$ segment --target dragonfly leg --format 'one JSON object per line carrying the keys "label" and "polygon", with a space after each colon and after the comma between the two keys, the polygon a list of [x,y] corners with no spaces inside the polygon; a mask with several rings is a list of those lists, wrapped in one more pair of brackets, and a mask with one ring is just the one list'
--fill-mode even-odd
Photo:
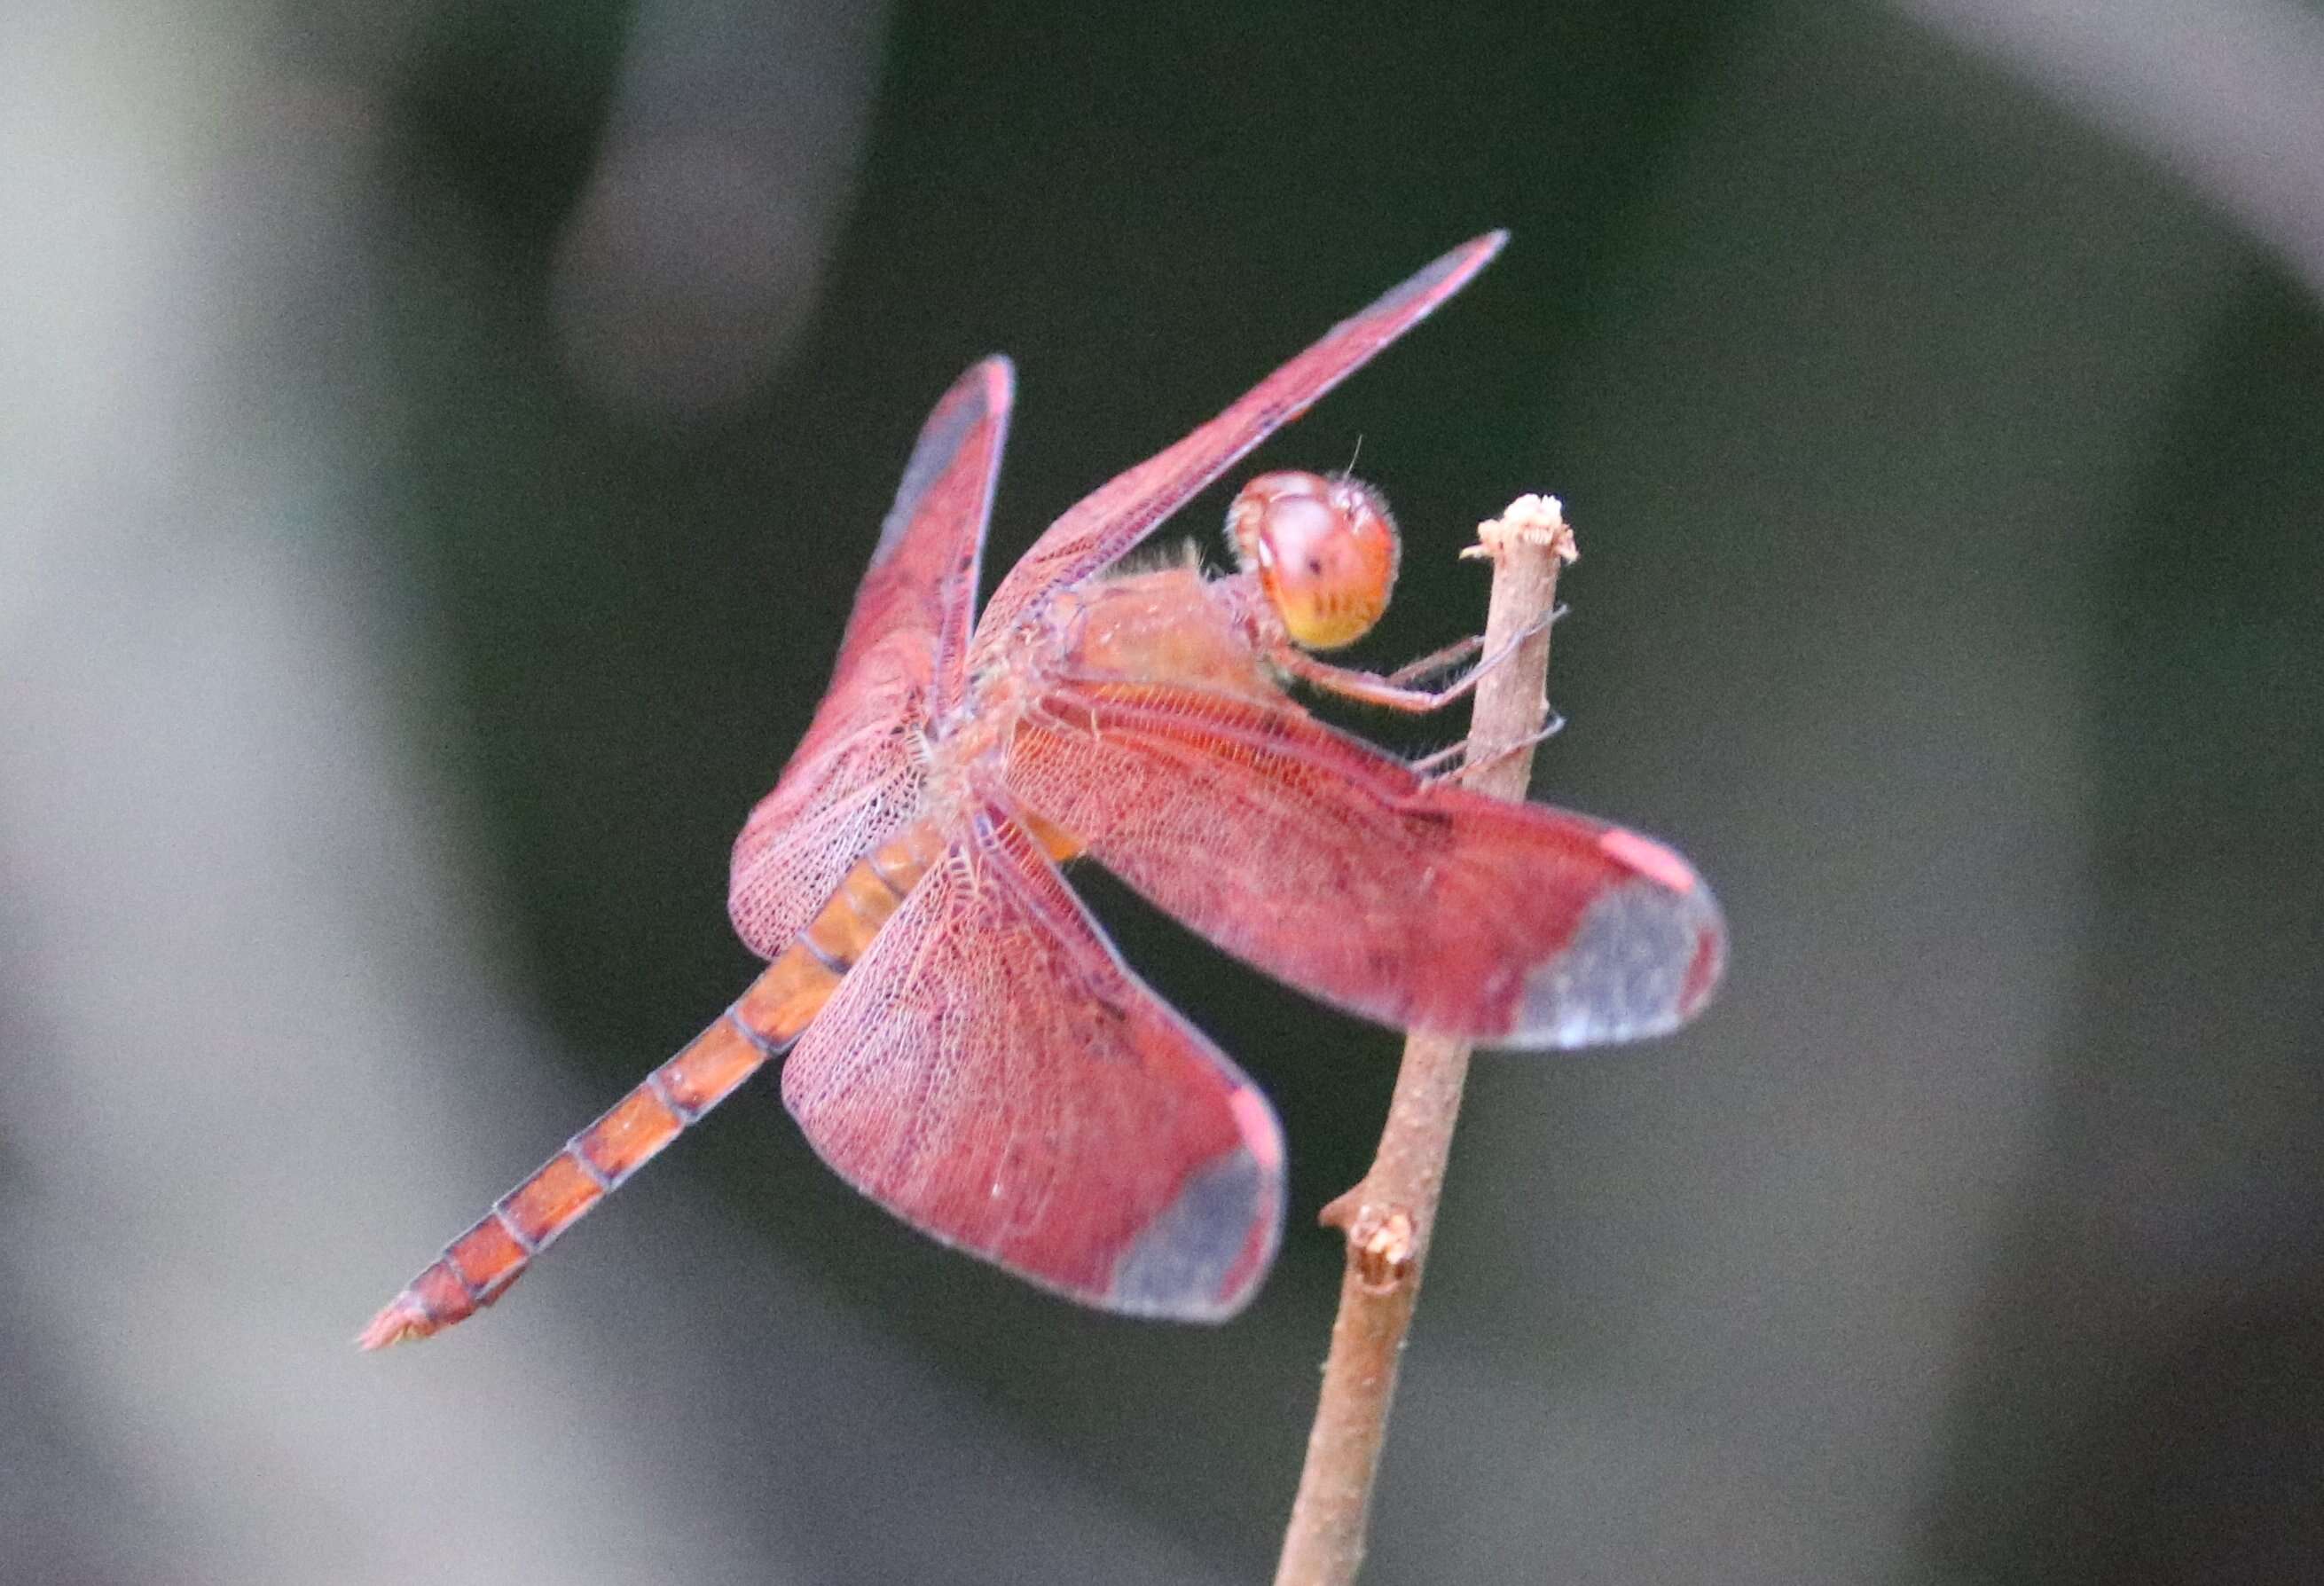
{"label": "dragonfly leg", "polygon": [[1446,766],[1455,764],[1465,756],[1467,748],[1465,742],[1458,742],[1406,761],[1409,770],[1425,780],[1436,780],[1436,773]]}
{"label": "dragonfly leg", "polygon": [[1443,670],[1481,646],[1482,640],[1472,635],[1386,675],[1325,663],[1286,644],[1275,656],[1276,662],[1294,678],[1321,690],[1365,703],[1417,715],[1439,710],[1468,695],[1486,673],[1513,655],[1523,643],[1552,624],[1566,610],[1562,604],[1532,623],[1445,687],[1434,690],[1411,687],[1409,680]]}
{"label": "dragonfly leg", "polygon": [[1427,781],[1445,780],[1471,770],[1482,770],[1532,748],[1560,732],[1566,724],[1563,715],[1553,714],[1542,728],[1510,744],[1498,748],[1481,759],[1471,761],[1466,759],[1469,745],[1462,741],[1407,762],[1410,769]]}
{"label": "dragonfly leg", "polygon": [[1446,670],[1477,652],[1482,646],[1482,635],[1472,634],[1406,664],[1385,675],[1384,681],[1396,686],[1406,686]]}

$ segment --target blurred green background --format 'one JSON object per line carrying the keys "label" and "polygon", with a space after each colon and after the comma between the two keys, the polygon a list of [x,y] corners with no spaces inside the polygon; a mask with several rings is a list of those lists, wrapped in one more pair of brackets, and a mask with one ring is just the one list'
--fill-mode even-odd
{"label": "blurred green background", "polygon": [[[2227,0],[2198,20],[2145,0],[1417,7],[1256,5],[1210,16],[1076,6],[192,5],[170,11],[30,0],[0,32],[0,1581],[1218,1581],[1267,1579],[1304,1444],[1339,1266],[1314,1212],[1362,1172],[1398,1045],[1231,964],[1091,870],[1075,875],[1133,964],[1268,1090],[1291,1142],[1290,1232],[1260,1301],[1222,1330],[1091,1317],[918,1239],[822,1170],[761,1082],[580,1230],[492,1315],[428,1348],[360,1359],[346,1337],[449,1233],[725,1004],[752,971],[723,916],[726,848],[820,697],[854,583],[927,405],[975,356],[1011,353],[1021,387],[987,568],[1004,567],[1064,506],[1208,415],[1330,324],[1466,235],[1506,225],[1511,247],[1479,282],[1251,464],[1333,468],[1358,446],[1407,535],[1398,604],[1356,659],[1386,667],[1476,626],[1485,581],[1455,550],[1516,493],[1560,493],[1580,532],[1536,793],[1669,836],[1720,889],[1735,941],[1722,1002],[1679,1039],[1604,1056],[1480,1060],[1376,1514],[1371,1581],[2208,1582],[2324,1575],[2324,16],[2294,0]],[[1342,717],[1416,752],[1458,729]],[[1172,525],[1212,546],[1231,481]]]}

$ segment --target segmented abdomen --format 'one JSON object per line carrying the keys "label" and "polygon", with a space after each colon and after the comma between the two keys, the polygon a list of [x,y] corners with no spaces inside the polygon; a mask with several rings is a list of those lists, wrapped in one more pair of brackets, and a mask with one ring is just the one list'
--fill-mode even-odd
{"label": "segmented abdomen", "polygon": [[815,918],[722,1016],[503,1198],[379,1313],[357,1340],[367,1350],[424,1337],[460,1322],[496,1300],[555,1239],[799,1037],[910,890],[943,851],[942,838],[925,819],[856,862]]}

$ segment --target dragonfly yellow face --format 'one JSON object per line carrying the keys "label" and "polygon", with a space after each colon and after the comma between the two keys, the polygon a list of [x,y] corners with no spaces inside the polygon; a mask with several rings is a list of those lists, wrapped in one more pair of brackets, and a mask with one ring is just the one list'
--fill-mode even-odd
{"label": "dragonfly yellow face", "polygon": [[1501,247],[1499,233],[1459,247],[1330,332],[1193,434],[1102,486],[1056,521],[974,614],[980,556],[1014,389],[1004,358],[971,368],[927,420],[859,592],[829,687],[807,735],[735,844],[729,912],[769,968],[710,1028],[496,1205],[375,1317],[361,1340],[369,1348],[435,1332],[494,1299],[558,1234],[771,1057],[785,1054],[782,1094],[812,1146],[841,1176],[927,1233],[1078,1302],[1142,1315],[1213,1321],[1239,1310],[1266,1274],[1281,1229],[1284,1149],[1269,1104],[1224,1055],[1130,973],[1056,865],[1084,853],[1226,950],[1316,998],[1380,1021],[1515,1047],[1561,1047],[1668,1031],[1706,1003],[1723,967],[1724,927],[1707,888],[1666,846],[1578,815],[1484,800],[1314,719],[1285,689],[1293,682],[1379,705],[1433,710],[1464,689],[1416,687],[1474,642],[1383,677],[1314,658],[1363,633],[1386,606],[1397,562],[1394,528],[1378,494],[1347,478],[1268,474],[1239,496],[1229,527],[1240,570],[1209,581],[1188,565],[1108,578],[1108,569],[1231,464],[1460,290]]}
{"label": "dragonfly yellow face", "polygon": [[1346,475],[1330,478],[1306,472],[1278,472],[1254,478],[1239,492],[1228,515],[1228,536],[1242,571],[1256,579],[1286,638],[1305,650],[1328,650],[1344,648],[1370,632],[1388,606],[1397,569],[1400,544],[1384,499],[1377,490]]}

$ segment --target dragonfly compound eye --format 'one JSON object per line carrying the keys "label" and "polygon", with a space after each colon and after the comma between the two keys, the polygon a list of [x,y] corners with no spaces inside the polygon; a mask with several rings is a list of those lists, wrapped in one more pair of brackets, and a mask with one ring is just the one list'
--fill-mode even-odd
{"label": "dragonfly compound eye", "polygon": [[1350,476],[1282,471],[1256,477],[1240,491],[1228,512],[1228,533],[1243,570],[1257,573],[1263,591],[1293,641],[1304,649],[1327,650],[1351,644],[1370,630],[1388,605],[1397,567],[1399,540],[1386,503],[1376,489]]}

